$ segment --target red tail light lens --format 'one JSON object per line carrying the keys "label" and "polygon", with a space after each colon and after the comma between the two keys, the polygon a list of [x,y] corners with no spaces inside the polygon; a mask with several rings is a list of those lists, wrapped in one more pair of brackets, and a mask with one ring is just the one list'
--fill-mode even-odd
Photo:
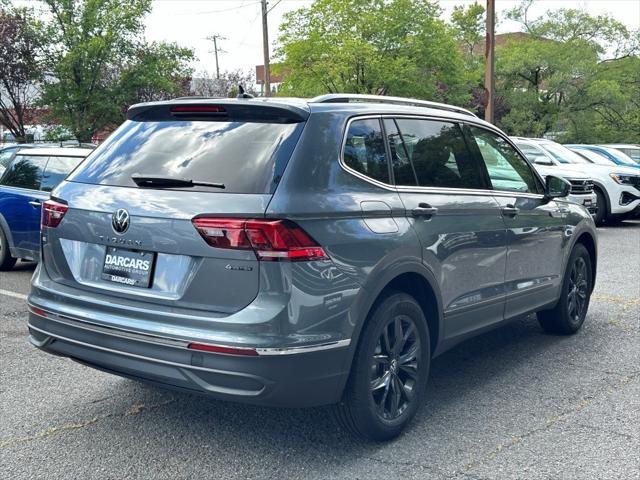
{"label": "red tail light lens", "polygon": [[41,227],[45,227],[54,228],[58,226],[61,221],[68,210],[68,206],[58,202],[51,200],[47,200],[42,204],[41,217]]}
{"label": "red tail light lens", "polygon": [[190,343],[187,347],[188,349],[208,352],[225,354],[232,355],[257,356],[258,352],[254,349],[248,348],[230,347],[213,345],[194,343]]}
{"label": "red tail light lens", "polygon": [[192,220],[195,227],[206,242],[213,247],[220,248],[249,250],[253,249],[259,260],[268,261],[307,261],[324,259],[328,258],[324,251],[304,230],[294,223],[286,220],[263,220],[227,219],[200,217]]}

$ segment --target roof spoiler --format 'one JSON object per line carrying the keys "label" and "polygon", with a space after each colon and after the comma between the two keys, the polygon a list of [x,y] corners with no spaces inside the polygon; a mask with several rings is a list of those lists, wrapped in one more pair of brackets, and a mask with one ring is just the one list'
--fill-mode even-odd
{"label": "roof spoiler", "polygon": [[127,119],[134,121],[162,121],[181,120],[204,121],[236,121],[274,123],[297,123],[307,121],[310,111],[301,107],[275,101],[263,101],[259,99],[245,99],[239,100],[231,99],[181,98],[175,100],[159,102],[142,103],[131,106],[127,112]]}

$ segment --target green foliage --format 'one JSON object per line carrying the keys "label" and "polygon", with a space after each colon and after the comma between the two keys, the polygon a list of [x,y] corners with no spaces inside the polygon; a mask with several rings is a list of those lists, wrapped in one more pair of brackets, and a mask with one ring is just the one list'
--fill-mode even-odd
{"label": "green foliage", "polygon": [[127,106],[139,100],[163,98],[173,95],[181,89],[179,83],[191,74],[186,64],[192,57],[191,51],[169,44],[145,44],[142,37],[144,29],[143,18],[151,9],[151,0],[129,0],[125,2],[118,0],[44,0],[52,15],[51,21],[46,25],[45,30],[51,44],[46,56],[46,67],[49,74],[45,84],[41,102],[49,108],[53,117],[59,120],[72,131],[79,141],[86,142],[98,131],[122,121]]}
{"label": "green foliage", "polygon": [[281,47],[276,51],[286,75],[280,92],[285,95],[311,96],[331,92],[383,94],[441,100],[462,103],[467,97],[464,87],[462,57],[450,29],[439,17],[439,6],[427,1],[410,0],[318,0],[310,6],[288,13],[281,27]]}
{"label": "green foliage", "polygon": [[530,20],[528,10],[532,2],[528,1],[506,14],[509,18],[520,21],[529,35],[525,38],[515,38],[496,50],[497,93],[507,106],[506,114],[498,119],[498,124],[510,134],[528,136],[540,136],[551,133],[560,135],[562,140],[589,143],[623,141],[638,143],[640,139],[640,73],[637,43],[638,33],[629,31],[624,25],[607,16],[593,17],[580,10],[560,9]]}

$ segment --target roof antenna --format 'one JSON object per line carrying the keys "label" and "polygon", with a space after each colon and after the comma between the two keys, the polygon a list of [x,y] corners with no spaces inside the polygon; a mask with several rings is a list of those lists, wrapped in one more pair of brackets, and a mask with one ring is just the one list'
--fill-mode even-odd
{"label": "roof antenna", "polygon": [[242,85],[238,85],[239,94],[237,95],[237,99],[247,99],[254,98],[254,96],[250,94],[246,93],[244,88]]}

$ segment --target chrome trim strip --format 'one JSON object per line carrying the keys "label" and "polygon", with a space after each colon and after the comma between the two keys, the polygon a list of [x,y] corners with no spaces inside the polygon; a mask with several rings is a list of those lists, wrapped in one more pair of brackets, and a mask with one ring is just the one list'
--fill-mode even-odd
{"label": "chrome trim strip", "polygon": [[[349,346],[352,339],[344,339],[320,344],[284,347],[254,347],[241,345],[217,344],[202,342],[196,339],[192,342],[166,337],[100,325],[89,321],[54,312],[38,306],[28,303],[28,308],[31,313],[45,319],[56,321],[63,324],[89,331],[142,342],[178,348],[194,352],[195,350],[188,349],[189,343],[197,343],[214,347],[251,349],[256,351],[259,356],[288,355],[313,352]],[[34,307],[45,312],[48,316],[43,316],[33,310]],[[220,352],[209,352],[218,355],[228,355]]]}
{"label": "chrome trim strip", "polygon": [[301,353],[313,352],[337,348],[346,347],[350,345],[352,339],[344,339],[341,340],[320,344],[305,346],[299,346],[276,348],[256,348],[255,350],[262,356],[285,355]]}
{"label": "chrome trim strip", "polygon": [[[348,173],[376,186],[392,192],[405,193],[457,194],[458,195],[475,195],[540,199],[544,198],[544,194],[478,189],[410,186],[396,186],[384,183],[369,177],[349,167],[344,161],[344,152],[346,145],[348,131],[351,123],[358,120],[396,118],[421,119],[443,121],[451,123],[469,123],[443,116],[411,115],[370,114],[370,115],[355,116],[348,119],[343,134],[342,145],[340,150],[339,165]],[[508,139],[502,133],[497,130],[489,128],[485,125],[479,123],[476,125],[500,135],[504,139]],[[531,168],[532,172],[540,178],[535,169]],[[513,146],[512,142],[507,143]]]}

